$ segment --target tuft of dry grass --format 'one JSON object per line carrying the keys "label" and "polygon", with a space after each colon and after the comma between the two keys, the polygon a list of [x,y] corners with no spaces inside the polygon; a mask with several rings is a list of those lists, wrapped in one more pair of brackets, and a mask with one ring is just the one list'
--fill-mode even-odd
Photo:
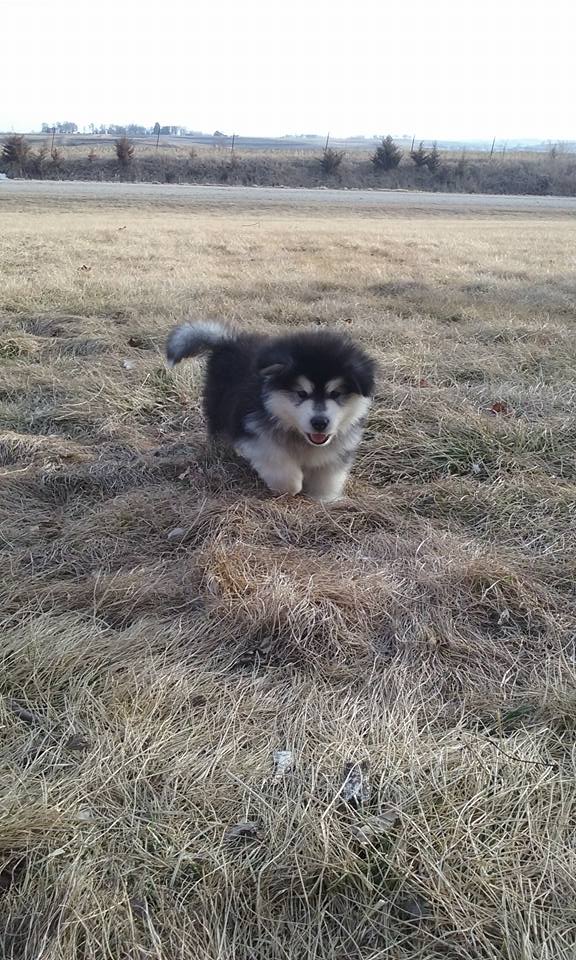
{"label": "tuft of dry grass", "polygon": [[[574,228],[570,220],[377,217],[315,212],[147,206],[107,207],[88,200],[81,206],[7,205],[2,219],[0,292],[0,555],[1,663],[0,947],[6,960],[206,960],[325,960],[399,958],[499,960],[573,957],[576,950],[575,880],[576,578],[575,353],[572,329]],[[330,325],[355,335],[380,361],[378,395],[345,502],[328,506],[268,495],[243,463],[204,436],[200,406],[201,364],[166,373],[160,352],[167,328],[188,316],[224,318],[253,329]]]}

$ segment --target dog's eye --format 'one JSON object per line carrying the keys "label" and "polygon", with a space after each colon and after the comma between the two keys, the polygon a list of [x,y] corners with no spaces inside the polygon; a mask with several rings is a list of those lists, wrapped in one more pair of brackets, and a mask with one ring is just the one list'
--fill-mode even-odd
{"label": "dog's eye", "polygon": [[341,391],[334,390],[333,392],[332,390],[328,396],[329,399],[334,401],[339,399],[341,395]]}
{"label": "dog's eye", "polygon": [[301,390],[297,390],[299,391],[296,391],[296,394],[299,399],[303,401],[308,399],[308,395],[306,391]]}

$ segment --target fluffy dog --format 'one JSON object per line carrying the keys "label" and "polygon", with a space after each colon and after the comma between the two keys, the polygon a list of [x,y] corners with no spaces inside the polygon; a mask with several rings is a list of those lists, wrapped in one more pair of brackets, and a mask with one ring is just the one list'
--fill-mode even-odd
{"label": "fluffy dog", "polygon": [[225,437],[237,453],[249,462],[270,490],[278,494],[296,495],[302,491],[314,500],[327,501],[338,499],[341,495],[361,437],[364,421],[373,396],[375,365],[372,359],[350,339],[335,332],[319,331],[297,332],[275,337],[237,332],[216,321],[182,325],[173,330],[167,340],[166,353],[169,366],[173,366],[186,357],[209,353],[203,399],[210,434]]}

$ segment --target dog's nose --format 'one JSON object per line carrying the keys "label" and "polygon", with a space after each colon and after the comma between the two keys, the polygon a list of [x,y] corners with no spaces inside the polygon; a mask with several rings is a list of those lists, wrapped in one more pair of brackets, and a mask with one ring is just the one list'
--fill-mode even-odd
{"label": "dog's nose", "polygon": [[325,431],[329,423],[329,418],[322,416],[316,416],[311,418],[310,424],[314,431],[321,433]]}

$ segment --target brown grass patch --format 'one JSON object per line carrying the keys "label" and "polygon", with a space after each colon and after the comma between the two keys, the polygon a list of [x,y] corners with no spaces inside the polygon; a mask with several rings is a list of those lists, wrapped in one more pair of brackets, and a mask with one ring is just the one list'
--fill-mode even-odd
{"label": "brown grass patch", "polygon": [[[477,960],[572,956],[575,950],[574,861],[576,687],[574,589],[576,575],[575,346],[568,310],[574,229],[568,220],[498,220],[327,217],[220,209],[215,217],[177,205],[123,208],[87,203],[82,206],[7,208],[3,224],[0,335],[0,532],[1,681],[0,946],[6,960],[129,960],[414,958]],[[259,328],[326,323],[353,333],[378,357],[381,373],[377,399],[345,502],[325,507],[300,499],[273,499],[229,450],[205,440],[200,409],[201,365],[192,363],[167,375],[159,351],[168,326],[192,314]],[[354,807],[341,794],[343,772],[363,777],[364,799]],[[273,757],[289,750],[292,764],[279,775]]]}

